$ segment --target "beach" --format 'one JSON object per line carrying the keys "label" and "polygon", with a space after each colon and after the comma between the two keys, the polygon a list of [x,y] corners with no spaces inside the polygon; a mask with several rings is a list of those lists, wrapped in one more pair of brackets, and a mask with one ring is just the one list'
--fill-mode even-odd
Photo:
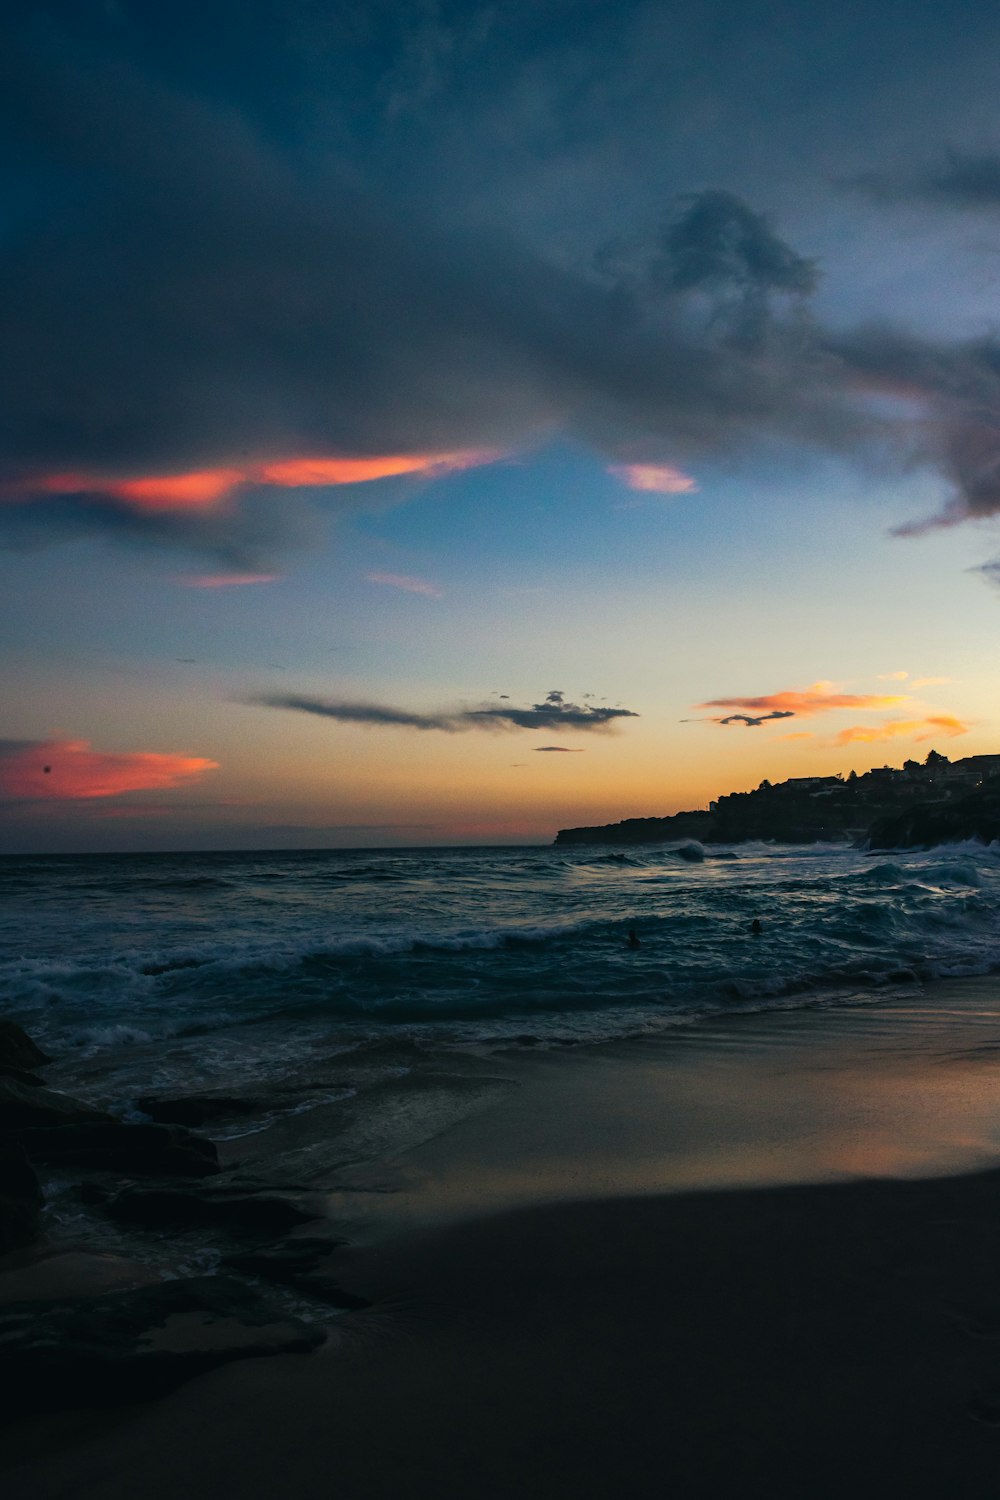
{"label": "beach", "polygon": [[321,1207],[346,1242],[334,1256],[338,1283],[370,1304],[331,1318],[327,1340],[315,1353],[234,1362],[143,1405],[25,1422],[9,1447],[4,1494],[34,1500],[74,1497],[331,1496],[587,1495],[984,1496],[994,1492],[1000,1455],[1000,1302],[995,1291],[1000,1222],[1000,985],[987,978],[951,982],[878,1005],[707,1019],[680,1035],[538,1054],[514,1051],[468,1060],[466,1077],[501,1079],[457,1120],[342,1171]]}

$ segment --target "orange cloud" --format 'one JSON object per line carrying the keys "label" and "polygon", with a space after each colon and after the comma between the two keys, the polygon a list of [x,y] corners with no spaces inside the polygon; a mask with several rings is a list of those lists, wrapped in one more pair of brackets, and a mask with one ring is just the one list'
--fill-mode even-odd
{"label": "orange cloud", "polygon": [[665,494],[689,493],[698,491],[697,481],[674,466],[642,464],[611,465],[607,471],[620,480],[628,487],[634,490]]}
{"label": "orange cloud", "polygon": [[909,721],[893,721],[873,726],[854,726],[841,731],[835,738],[836,745],[845,745],[856,742],[873,743],[903,737],[912,737],[917,743],[941,736],[950,738],[968,732],[969,726],[954,716],[945,714]]}
{"label": "orange cloud", "polygon": [[223,468],[185,473],[177,475],[148,477],[121,481],[92,480],[89,486],[119,499],[126,501],[140,509],[149,511],[208,506],[221,500],[246,478],[241,470]]}
{"label": "orange cloud", "polygon": [[0,499],[19,499],[30,493],[71,495],[86,492],[101,494],[123,502],[143,512],[210,508],[224,501],[246,485],[268,485],[277,487],[336,486],[361,483],[411,473],[443,473],[494,461],[500,456],[496,451],[468,450],[459,452],[358,457],[328,456],[299,457],[248,465],[219,467],[164,475],[141,476],[125,478],[81,472],[33,476],[16,484],[7,483],[0,492]]}
{"label": "orange cloud", "polygon": [[0,796],[17,799],[62,800],[87,800],[146,790],[171,788],[199,778],[207,771],[218,769],[218,763],[204,758],[150,752],[112,753],[92,751],[88,740],[74,741],[0,741]]}
{"label": "orange cloud", "polygon": [[741,709],[759,712],[776,711],[808,716],[844,708],[865,709],[879,709],[891,707],[911,701],[907,695],[856,695],[834,691],[834,684],[820,681],[803,690],[787,690],[762,696],[729,698],[707,701],[696,706],[702,709],[720,708],[727,709]]}
{"label": "orange cloud", "polygon": [[439,599],[444,597],[442,591],[429,582],[413,576],[376,572],[366,574],[367,581],[432,598]]}

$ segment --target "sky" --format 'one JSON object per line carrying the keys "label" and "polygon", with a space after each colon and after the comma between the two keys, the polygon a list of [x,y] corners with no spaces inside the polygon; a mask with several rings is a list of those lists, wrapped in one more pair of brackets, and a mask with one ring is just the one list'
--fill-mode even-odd
{"label": "sky", "polygon": [[1000,128],[995,83],[1000,14],[981,0],[817,6],[809,0],[529,0],[334,4],[324,0],[61,0],[6,8],[0,34],[0,850],[10,853],[548,843],[559,828],[675,812],[761,781],[1000,751],[996,683],[1000,590]]}

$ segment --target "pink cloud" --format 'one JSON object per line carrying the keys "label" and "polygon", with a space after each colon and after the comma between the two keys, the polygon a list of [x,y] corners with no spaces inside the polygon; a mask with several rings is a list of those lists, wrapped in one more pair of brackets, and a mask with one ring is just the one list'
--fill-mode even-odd
{"label": "pink cloud", "polygon": [[661,494],[675,494],[696,492],[699,488],[695,479],[676,467],[664,465],[640,464],[610,465],[608,472],[620,480],[630,489]]}
{"label": "pink cloud", "polygon": [[172,581],[182,586],[201,589],[211,589],[254,585],[280,581],[281,575],[264,573],[231,573],[229,574],[201,574],[177,575]]}
{"label": "pink cloud", "polygon": [[144,752],[110,753],[91,750],[88,740],[72,741],[0,741],[0,796],[16,799],[55,801],[89,800],[154,789],[169,789],[198,779],[207,771],[218,769],[218,764],[210,759],[167,753]]}
{"label": "pink cloud", "polygon": [[442,591],[434,584],[414,576],[379,572],[371,572],[365,575],[369,582],[436,599],[444,598]]}
{"label": "pink cloud", "polygon": [[29,475],[0,487],[0,500],[21,500],[34,495],[56,495],[99,494],[119,501],[142,513],[209,509],[220,505],[248,486],[321,487],[363,483],[406,474],[439,474],[493,462],[500,456],[495,450],[466,450],[454,452],[365,456],[325,455],[291,458],[158,475],[119,476],[83,471]]}

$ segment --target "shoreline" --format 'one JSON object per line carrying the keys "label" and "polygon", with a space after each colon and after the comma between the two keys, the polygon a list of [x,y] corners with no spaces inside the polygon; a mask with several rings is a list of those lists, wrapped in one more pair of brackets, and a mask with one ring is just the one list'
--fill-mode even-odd
{"label": "shoreline", "polygon": [[871,1177],[941,1177],[971,1173],[1000,1163],[1000,976],[977,976],[916,987],[891,999],[879,994],[869,1002],[714,1015],[656,1034],[570,1049],[495,1051],[463,1060],[484,1088],[507,1083],[483,1095],[483,1104],[436,1133],[340,1174],[347,1190],[328,1194],[330,1216],[347,1226],[351,1240],[373,1243],[400,1233],[454,1224],[489,1213],[579,1199],[718,1189],[763,1188]]}
{"label": "shoreline", "polygon": [[[606,1495],[617,1484],[626,1494],[759,1495],[986,1495],[1000,1454],[1000,1308],[992,1283],[1000,1244],[1000,1167],[1000,1097],[1000,981],[942,981],[932,995],[849,1008],[712,1019],[669,1036],[557,1053],[498,1054],[468,1061],[470,1077],[502,1076],[514,1086],[485,1092],[481,1105],[407,1147],[349,1168],[326,1198],[327,1228],[343,1229],[350,1243],[331,1260],[337,1282],[373,1305],[333,1318],[328,1343],[316,1353],[238,1362],[197,1378],[144,1408],[32,1420],[14,1445],[4,1491],[27,1500],[207,1497],[239,1488],[249,1496],[318,1500],[337,1485],[357,1500],[393,1495]],[[50,1457],[30,1456],[32,1442],[57,1445]]]}

